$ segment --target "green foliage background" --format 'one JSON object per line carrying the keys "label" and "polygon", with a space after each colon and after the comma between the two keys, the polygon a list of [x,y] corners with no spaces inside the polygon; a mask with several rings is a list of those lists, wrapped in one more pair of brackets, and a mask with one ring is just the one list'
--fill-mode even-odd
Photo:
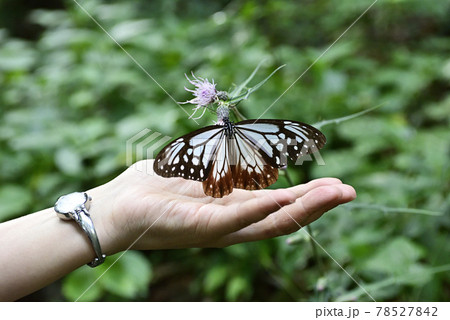
{"label": "green foliage background", "polygon": [[[378,109],[355,119],[324,127],[328,142],[321,155],[327,165],[319,166],[313,163],[289,171],[295,183],[326,176],[338,177],[356,188],[359,198],[353,203],[333,210],[312,225],[314,237],[326,251],[317,248],[320,259],[316,259],[307,236],[301,231],[291,236],[221,249],[198,249],[126,253],[81,299],[109,301],[127,300],[176,301],[327,301],[346,300],[371,301],[370,297],[337,265],[336,261],[378,301],[448,301],[450,297],[449,196],[450,120],[450,1],[380,0],[263,116],[267,118],[287,118],[312,123],[345,116],[382,104]],[[163,90],[138,66],[72,1],[50,1],[41,9],[27,1],[0,1],[0,221],[8,220],[52,205],[59,195],[77,190],[85,190],[110,180],[125,169],[125,141],[145,127],[175,137],[198,128]],[[369,0],[263,1],[119,1],[79,0],[80,4],[103,26],[177,102],[190,99],[184,74],[193,71],[200,76],[214,79],[219,89],[226,90],[243,81],[261,60],[268,59],[254,81],[261,80],[279,65],[287,65],[239,107],[248,118],[256,118],[277,98],[315,61],[373,1]],[[81,268],[57,283],[29,296],[24,300],[75,300],[115,260],[111,257],[107,264],[97,269]],[[211,124],[213,114],[200,119],[201,126]],[[282,176],[274,187],[288,186]]]}

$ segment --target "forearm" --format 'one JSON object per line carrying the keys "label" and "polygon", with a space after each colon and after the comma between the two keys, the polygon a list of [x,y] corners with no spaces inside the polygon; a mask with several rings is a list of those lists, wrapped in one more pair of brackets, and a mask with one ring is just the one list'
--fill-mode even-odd
{"label": "forearm", "polygon": [[[87,191],[92,200],[89,210],[103,253],[108,256],[131,247],[135,249],[167,249],[191,247],[214,247],[264,239],[290,233],[320,217],[324,212],[340,204],[353,200],[356,196],[354,189],[336,179],[321,179],[287,189],[258,191],[235,190],[231,195],[221,199],[205,197],[200,183],[192,181],[162,178],[148,173],[147,168],[152,168],[152,162],[138,162],[115,179],[101,186]],[[51,208],[0,224],[0,301],[17,299],[49,284],[94,259],[95,255],[92,244],[75,221],[62,221]]]}
{"label": "forearm", "polygon": [[0,224],[0,241],[1,245],[0,256],[0,301],[14,300],[33,292],[51,283],[86,263],[90,262],[95,256],[91,243],[78,225],[73,221],[61,221],[52,209],[47,209],[13,220]]}

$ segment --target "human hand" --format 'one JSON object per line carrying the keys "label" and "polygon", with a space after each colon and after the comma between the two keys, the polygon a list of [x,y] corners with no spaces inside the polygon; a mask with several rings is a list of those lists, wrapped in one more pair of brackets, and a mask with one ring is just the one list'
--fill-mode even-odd
{"label": "human hand", "polygon": [[145,160],[136,163],[115,179],[87,192],[92,198],[91,215],[98,230],[99,238],[104,252],[109,255],[129,248],[146,250],[197,247],[222,247],[238,243],[265,239],[288,234],[314,221],[327,211],[339,205],[353,200],[356,196],[355,189],[334,178],[322,178],[286,189],[249,191],[236,188],[230,195],[223,198],[214,198],[204,195],[201,183],[180,178],[164,178],[153,173],[153,160]]}

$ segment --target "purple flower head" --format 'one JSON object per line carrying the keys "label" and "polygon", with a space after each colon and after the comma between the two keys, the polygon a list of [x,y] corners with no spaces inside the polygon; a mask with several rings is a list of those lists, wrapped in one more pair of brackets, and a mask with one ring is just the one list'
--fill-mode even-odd
{"label": "purple flower head", "polygon": [[195,98],[194,98],[183,103],[189,103],[197,106],[193,109],[194,113],[189,117],[191,118],[196,112],[199,108],[204,108],[203,113],[198,117],[193,119],[200,119],[204,114],[208,105],[216,101],[217,97],[217,91],[215,87],[216,85],[212,79],[212,83],[207,79],[202,78],[200,77],[196,77],[192,72],[193,80],[189,79],[187,75],[185,74],[188,81],[196,87],[193,91],[185,87],[185,90],[192,92]]}

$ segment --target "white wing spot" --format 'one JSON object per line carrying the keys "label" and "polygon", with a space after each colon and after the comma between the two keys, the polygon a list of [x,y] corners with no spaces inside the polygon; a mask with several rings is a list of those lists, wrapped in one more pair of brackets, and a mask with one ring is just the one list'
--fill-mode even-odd
{"label": "white wing spot", "polygon": [[200,157],[201,153],[202,153],[202,149],[201,148],[197,148],[195,149],[194,150],[194,155],[198,157]]}

